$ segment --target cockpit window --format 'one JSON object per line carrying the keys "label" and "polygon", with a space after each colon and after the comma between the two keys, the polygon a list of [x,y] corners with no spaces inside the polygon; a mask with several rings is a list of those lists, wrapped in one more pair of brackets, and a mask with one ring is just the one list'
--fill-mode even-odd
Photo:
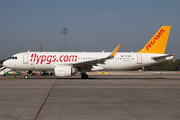
{"label": "cockpit window", "polygon": [[16,56],[12,56],[11,59],[17,59],[17,57]]}

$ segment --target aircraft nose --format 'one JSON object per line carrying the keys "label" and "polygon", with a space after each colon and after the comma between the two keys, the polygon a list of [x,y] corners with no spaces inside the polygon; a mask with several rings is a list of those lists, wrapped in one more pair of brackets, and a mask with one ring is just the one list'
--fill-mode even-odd
{"label": "aircraft nose", "polygon": [[4,67],[8,67],[8,61],[7,60],[3,62],[3,65]]}

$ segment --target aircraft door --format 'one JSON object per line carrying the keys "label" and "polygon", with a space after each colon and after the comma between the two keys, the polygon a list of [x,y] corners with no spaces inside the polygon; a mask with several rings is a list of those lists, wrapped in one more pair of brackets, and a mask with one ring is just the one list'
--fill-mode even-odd
{"label": "aircraft door", "polygon": [[23,64],[28,64],[29,55],[30,54],[27,53],[23,54]]}
{"label": "aircraft door", "polygon": [[142,64],[142,54],[137,54],[137,64]]}

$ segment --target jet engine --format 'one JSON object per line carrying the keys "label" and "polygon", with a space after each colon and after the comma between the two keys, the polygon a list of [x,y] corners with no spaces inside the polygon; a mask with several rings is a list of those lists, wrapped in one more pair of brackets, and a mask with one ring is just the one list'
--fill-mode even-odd
{"label": "jet engine", "polygon": [[57,65],[57,67],[56,65],[54,69],[55,75],[55,76],[60,77],[67,77],[75,74],[75,72],[76,72],[74,68],[70,66],[65,66]]}

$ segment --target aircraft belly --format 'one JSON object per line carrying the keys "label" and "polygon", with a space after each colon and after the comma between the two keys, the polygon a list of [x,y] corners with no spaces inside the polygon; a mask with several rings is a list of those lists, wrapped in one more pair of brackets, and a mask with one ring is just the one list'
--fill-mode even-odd
{"label": "aircraft belly", "polygon": [[115,71],[122,70],[131,69],[137,66],[137,64],[135,62],[131,61],[116,61],[112,62],[107,62],[106,65],[102,65],[102,67],[103,67],[105,71]]}

